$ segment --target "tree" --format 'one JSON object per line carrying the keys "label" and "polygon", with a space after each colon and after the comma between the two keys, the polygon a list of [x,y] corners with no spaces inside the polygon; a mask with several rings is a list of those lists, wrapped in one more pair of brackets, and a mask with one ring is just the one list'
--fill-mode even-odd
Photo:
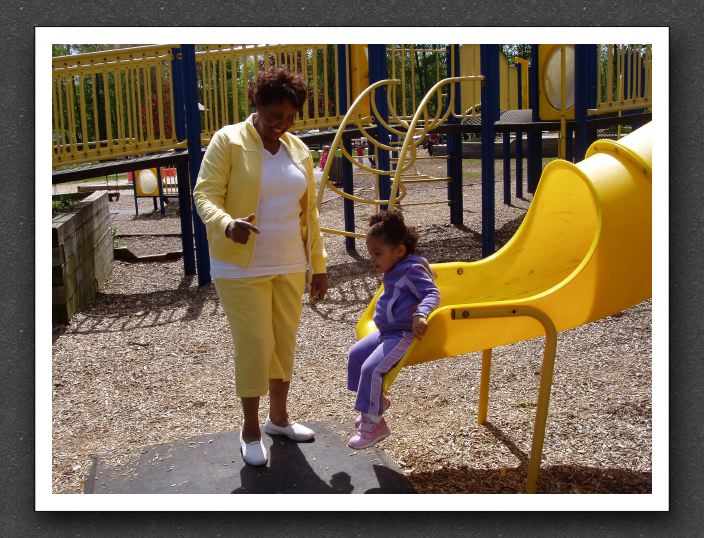
{"label": "tree", "polygon": [[530,61],[531,59],[531,44],[505,44],[501,45],[501,49],[508,60],[509,64],[513,64],[516,57],[524,58]]}

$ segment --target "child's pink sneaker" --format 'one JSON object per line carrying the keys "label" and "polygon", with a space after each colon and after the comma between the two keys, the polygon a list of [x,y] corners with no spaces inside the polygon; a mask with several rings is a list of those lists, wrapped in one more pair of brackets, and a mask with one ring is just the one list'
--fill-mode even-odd
{"label": "child's pink sneaker", "polygon": [[[384,397],[383,401],[383,405],[382,412],[383,413],[387,411],[391,404],[390,400]],[[355,420],[355,428],[359,428],[362,418],[362,414],[359,414]]]}
{"label": "child's pink sneaker", "polygon": [[390,435],[390,431],[383,417],[378,424],[362,419],[357,429],[357,433],[349,440],[348,445],[349,447],[357,450],[369,447],[381,441]]}

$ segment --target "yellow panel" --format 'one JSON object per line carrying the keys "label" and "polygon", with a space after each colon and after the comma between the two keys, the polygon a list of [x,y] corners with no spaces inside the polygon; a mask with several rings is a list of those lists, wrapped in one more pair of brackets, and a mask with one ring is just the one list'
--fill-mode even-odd
{"label": "yellow panel", "polygon": [[[480,60],[480,45],[465,44],[460,46],[460,76],[475,75],[481,75]],[[481,90],[480,85],[474,82],[464,82],[460,84],[461,88],[461,104],[463,113],[472,107],[481,105]]]}
{"label": "yellow panel", "polygon": [[[369,85],[368,45],[356,44],[352,44],[350,48],[351,78],[351,91],[352,95],[350,101],[350,105]],[[370,106],[368,101],[359,109],[361,117],[370,116]]]}
{"label": "yellow panel", "polygon": [[[650,297],[652,288],[651,179],[652,128],[650,123],[616,142],[605,140],[595,142],[590,148],[584,161],[577,164],[556,160],[545,167],[532,203],[520,227],[508,243],[492,256],[476,262],[457,262],[434,264],[442,299],[441,306],[429,316],[429,328],[422,340],[413,343],[403,360],[385,376],[384,391],[388,390],[402,366],[474,352],[540,336],[543,328],[532,318],[470,319],[452,319],[452,309],[494,306],[531,306],[547,314],[559,331],[570,329],[626,309]],[[368,306],[357,325],[357,335],[360,339],[376,329],[372,317],[380,289]]]}
{"label": "yellow panel", "polygon": [[[561,116],[560,106],[561,88],[560,72],[561,72],[560,45],[539,45],[538,54],[538,63],[540,72],[539,81],[539,120],[559,120]],[[574,45],[566,45],[567,63],[566,68],[567,96],[566,119],[574,119],[574,75],[575,71],[574,60]]]}

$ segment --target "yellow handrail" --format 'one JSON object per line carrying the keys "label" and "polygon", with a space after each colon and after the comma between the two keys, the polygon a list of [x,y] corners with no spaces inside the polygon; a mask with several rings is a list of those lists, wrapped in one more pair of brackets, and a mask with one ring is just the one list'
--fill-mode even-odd
{"label": "yellow handrail", "polygon": [[[529,317],[534,319],[542,325],[545,335],[545,341],[538,397],[532,442],[525,488],[526,493],[536,493],[548,413],[549,401],[552,383],[557,343],[557,332],[554,323],[546,313],[534,307],[517,304],[513,305],[492,306],[456,305],[450,307],[453,311],[453,320],[463,320],[489,318],[504,318]],[[486,423],[488,413],[491,348],[483,351],[478,412],[478,424]],[[402,361],[407,357],[408,353],[403,356]]]}
{"label": "yellow handrail", "polygon": [[[452,77],[444,79],[436,83],[426,94],[421,102],[412,119],[399,154],[398,161],[401,164],[405,162],[407,152],[413,147],[413,156],[415,156],[415,143],[413,138],[422,110],[426,106],[432,95],[436,93],[441,87],[448,84],[452,84],[448,106],[449,111],[454,108],[454,83],[469,81],[474,81],[479,82],[485,78],[480,75],[466,75],[468,76]],[[397,202],[397,196],[400,188],[402,188],[402,180],[401,175],[404,167],[398,166],[395,172],[388,204],[389,209],[392,209]],[[433,129],[440,125],[433,125]],[[413,158],[409,161],[413,162]]]}

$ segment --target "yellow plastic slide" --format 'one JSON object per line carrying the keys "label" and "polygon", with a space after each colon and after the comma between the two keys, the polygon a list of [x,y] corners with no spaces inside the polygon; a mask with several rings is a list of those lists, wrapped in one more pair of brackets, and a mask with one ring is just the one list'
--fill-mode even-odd
{"label": "yellow plastic slide", "polygon": [[[493,255],[480,261],[433,264],[442,297],[441,306],[431,314],[427,333],[422,340],[413,343],[404,357],[384,378],[384,392],[388,390],[402,367],[492,348],[544,335],[545,331],[539,322],[530,317],[513,317],[473,319],[470,313],[476,307],[530,306],[544,312],[553,322],[558,332],[599,319],[635,305],[651,296],[652,130],[650,123],[618,141],[600,140],[591,145],[584,160],[575,165],[566,161],[552,161],[545,167],[533,200],[522,224],[508,243]],[[372,318],[379,289],[357,325],[357,337],[362,338],[376,329]]]}

